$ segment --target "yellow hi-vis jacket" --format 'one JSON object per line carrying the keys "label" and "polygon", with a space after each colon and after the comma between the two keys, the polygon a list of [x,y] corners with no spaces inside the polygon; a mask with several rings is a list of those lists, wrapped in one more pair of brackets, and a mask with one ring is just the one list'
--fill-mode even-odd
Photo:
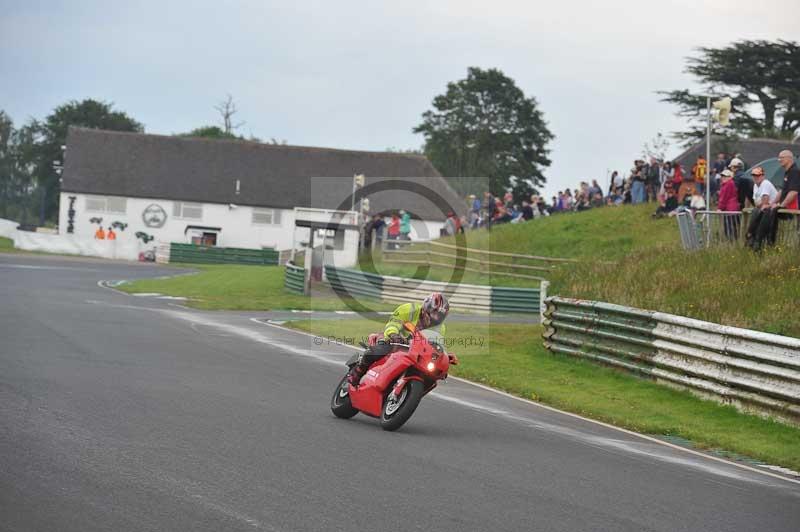
{"label": "yellow hi-vis jacket", "polygon": [[[408,339],[412,334],[403,326],[405,322],[410,322],[415,326],[419,325],[421,310],[421,305],[412,302],[400,305],[394,311],[390,319],[387,323],[384,329],[384,339],[387,341],[392,334],[399,334]],[[446,332],[444,323],[434,326],[429,329],[438,331],[443,338]]]}

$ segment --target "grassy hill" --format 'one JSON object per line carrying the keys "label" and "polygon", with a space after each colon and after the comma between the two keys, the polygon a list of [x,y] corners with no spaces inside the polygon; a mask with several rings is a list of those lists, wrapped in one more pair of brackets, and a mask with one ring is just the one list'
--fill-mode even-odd
{"label": "grassy hill", "polygon": [[[580,259],[577,263],[560,265],[553,271],[543,275],[551,281],[550,294],[599,300],[677,314],[730,325],[800,337],[800,321],[795,314],[800,295],[800,250],[775,247],[758,256],[746,249],[724,247],[687,253],[681,247],[675,219],[652,220],[653,206],[645,205],[598,209],[580,213],[563,214],[522,224],[497,226],[490,232],[482,230],[467,234],[467,245],[472,248],[513,253]],[[462,280],[470,283],[526,286],[535,285],[536,281],[513,279],[496,270],[488,274],[467,273]],[[413,266],[392,264],[378,260],[378,271],[387,274],[410,275],[426,273]],[[445,268],[432,268],[427,277],[446,281],[450,274]],[[441,240],[453,243],[453,238]]]}

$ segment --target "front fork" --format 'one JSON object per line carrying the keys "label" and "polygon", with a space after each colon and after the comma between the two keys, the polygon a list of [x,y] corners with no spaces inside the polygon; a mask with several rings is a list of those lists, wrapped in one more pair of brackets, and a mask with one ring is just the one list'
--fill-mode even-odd
{"label": "front fork", "polygon": [[[404,374],[396,383],[388,397],[392,400],[397,400],[402,392],[403,389],[409,381],[416,380],[422,382],[424,386],[425,382],[424,379],[417,375],[412,375]],[[430,387],[425,390],[425,395],[436,387],[437,383],[434,381]]]}

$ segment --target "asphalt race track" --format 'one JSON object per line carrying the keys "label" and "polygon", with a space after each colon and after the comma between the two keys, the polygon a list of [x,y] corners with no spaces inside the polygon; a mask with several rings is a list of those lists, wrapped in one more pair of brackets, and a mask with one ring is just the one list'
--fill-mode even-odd
{"label": "asphalt race track", "polygon": [[166,275],[175,271],[154,266],[26,255],[0,255],[0,531],[220,531],[243,530],[294,531],[316,530],[553,531],[797,531],[800,526],[800,483],[677,449],[451,379],[424,402],[400,433],[383,433],[376,421],[361,415],[347,422],[332,417],[328,401],[351,350],[340,346],[316,345],[312,338],[253,320],[255,314],[188,311],[167,300],[129,296],[98,286],[97,281]]}

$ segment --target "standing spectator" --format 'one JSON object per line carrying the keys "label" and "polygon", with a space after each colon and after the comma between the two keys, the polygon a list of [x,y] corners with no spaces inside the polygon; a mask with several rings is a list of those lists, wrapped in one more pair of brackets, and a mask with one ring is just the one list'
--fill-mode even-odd
{"label": "standing spectator", "polygon": [[563,210],[567,211],[571,211],[574,206],[574,200],[570,190],[567,188],[564,192]]}
{"label": "standing spectator", "polygon": [[399,247],[395,242],[399,239],[400,235],[400,227],[401,223],[398,214],[394,213],[392,216],[388,226],[387,235],[389,241],[389,249],[396,249]]}
{"label": "standing spectator", "polygon": [[633,204],[638,204],[646,201],[645,179],[641,168],[634,168],[632,172],[631,181],[631,199]]}
{"label": "standing spectator", "polygon": [[492,224],[497,213],[497,209],[496,200],[494,196],[487,190],[484,194],[484,202],[482,206],[483,209],[486,214],[486,223],[487,230],[491,230]]}
{"label": "standing spectator", "polygon": [[721,173],[727,168],[728,164],[725,153],[719,152],[711,170],[709,186],[711,187],[711,195],[714,196],[718,193],[721,179]]}
{"label": "standing spectator", "polygon": [[[752,172],[754,183],[753,202],[754,208],[751,214],[746,235],[747,241],[747,245],[756,251],[760,250],[764,240],[774,222],[775,211],[770,206],[778,200],[778,192],[772,183],[765,178],[763,168],[755,167]],[[762,223],[764,224],[764,230],[758,230]]]}
{"label": "standing spectator", "polygon": [[[668,187],[666,186],[672,187],[672,183],[674,175],[674,171],[672,167],[672,163],[669,161],[665,161],[661,167],[660,176],[661,188],[664,189]],[[678,189],[675,189],[676,194]]]}
{"label": "standing spectator", "polygon": [[622,184],[622,179],[617,170],[612,172],[610,179],[608,192],[608,196],[613,196],[618,194],[621,192]]}
{"label": "standing spectator", "polygon": [[400,220],[400,239],[406,241],[410,241],[411,223],[411,218],[409,213],[402,209],[400,212],[401,217]]}
{"label": "standing spectator", "polygon": [[446,221],[443,230],[445,236],[451,236],[456,234],[459,230],[460,225],[459,221],[454,212],[448,212]]}
{"label": "standing spectator", "polygon": [[784,178],[784,185],[781,191],[780,199],[772,207],[776,209],[798,209],[798,196],[800,193],[800,172],[794,160],[794,156],[792,152],[788,150],[782,150],[778,156],[779,164],[785,169]]}
{"label": "standing spectator", "polygon": [[701,194],[703,194],[705,190],[705,181],[707,166],[707,161],[703,155],[699,155],[695,164],[692,169],[693,179],[696,187]]}
{"label": "standing spectator", "polygon": [[754,232],[752,247],[756,250],[760,250],[765,240],[770,244],[774,244],[776,236],[779,220],[783,216],[779,213],[779,209],[798,209],[798,194],[800,194],[800,172],[795,162],[793,153],[788,150],[783,150],[778,155],[778,161],[781,167],[785,169],[783,186],[778,200],[770,204],[770,212],[762,214],[762,219]]}
{"label": "standing spectator", "polygon": [[651,157],[650,162],[645,168],[645,180],[647,201],[656,201],[660,186],[660,168],[658,162],[655,158]]}
{"label": "standing spectator", "polygon": [[744,175],[744,164],[742,160],[738,158],[733,158],[730,163],[730,169],[733,173],[734,183],[737,189],[737,198],[742,208],[751,203],[751,199],[753,194],[753,182]]}
{"label": "standing spectator", "polygon": [[687,192],[686,190],[682,190],[682,186],[684,178],[682,168],[680,163],[674,162],[672,166],[673,166],[672,180],[672,186],[678,196],[679,203],[683,203],[682,202]]}
{"label": "standing spectator", "polygon": [[96,232],[95,233],[94,238],[98,240],[105,240],[106,237],[105,232],[102,227],[103,226],[98,226],[98,228]]}
{"label": "standing spectator", "polygon": [[471,201],[470,220],[470,225],[472,229],[476,229],[479,225],[480,219],[481,202],[473,193],[468,197]]}
{"label": "standing spectator", "polygon": [[[718,210],[724,212],[730,212],[739,211],[740,207],[737,196],[737,190],[733,178],[733,172],[729,169],[722,172],[722,181],[719,195]],[[723,215],[724,232],[729,241],[734,241],[738,237],[739,221],[740,214],[727,214]]]}
{"label": "standing spectator", "polygon": [[374,241],[378,248],[382,245],[384,229],[386,228],[386,224],[382,216],[377,214],[373,216],[371,228],[371,232],[374,233]]}
{"label": "standing spectator", "polygon": [[113,231],[113,227],[109,226],[106,237],[108,241],[109,240],[116,240],[116,234],[114,230]]}
{"label": "standing spectator", "polygon": [[592,179],[592,184],[588,191],[590,199],[593,199],[596,194],[600,194],[602,197],[602,190],[599,185],[596,179]]}

